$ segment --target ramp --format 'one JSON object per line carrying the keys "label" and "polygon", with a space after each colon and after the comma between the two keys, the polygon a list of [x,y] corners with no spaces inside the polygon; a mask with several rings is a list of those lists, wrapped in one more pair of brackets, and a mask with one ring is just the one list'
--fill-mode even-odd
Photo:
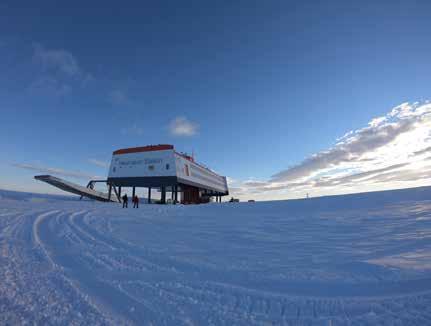
{"label": "ramp", "polygon": [[78,195],[86,197],[92,199],[105,202],[119,202],[115,194],[112,194],[111,199],[109,199],[109,195],[106,193],[100,192],[93,189],[84,187],[68,181],[49,175],[41,175],[33,177],[37,180],[45,182],[62,190]]}

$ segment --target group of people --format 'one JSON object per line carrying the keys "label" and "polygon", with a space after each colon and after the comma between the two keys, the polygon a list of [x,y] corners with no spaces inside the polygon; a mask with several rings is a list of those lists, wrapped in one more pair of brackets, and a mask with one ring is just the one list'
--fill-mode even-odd
{"label": "group of people", "polygon": [[[132,199],[133,204],[133,208],[139,208],[139,197],[135,195]],[[126,193],[123,197],[122,195],[123,204],[123,208],[128,208],[128,197]]]}

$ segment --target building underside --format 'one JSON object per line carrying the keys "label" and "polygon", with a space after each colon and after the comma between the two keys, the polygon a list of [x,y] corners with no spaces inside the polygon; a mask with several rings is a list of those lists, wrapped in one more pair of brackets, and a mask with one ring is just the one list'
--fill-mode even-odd
{"label": "building underside", "polygon": [[137,188],[148,188],[148,194],[147,198],[149,203],[154,202],[152,198],[152,191],[160,192],[160,203],[164,204],[169,202],[174,203],[191,204],[206,203],[210,201],[213,196],[217,202],[221,202],[221,197],[229,194],[226,192],[220,192],[209,187],[204,188],[198,184],[173,176],[167,176],[165,177],[150,177],[108,178],[107,183],[109,188],[108,199],[116,195],[113,190],[118,188],[118,196],[121,197],[121,193],[124,188],[132,188],[132,196],[134,196]]}

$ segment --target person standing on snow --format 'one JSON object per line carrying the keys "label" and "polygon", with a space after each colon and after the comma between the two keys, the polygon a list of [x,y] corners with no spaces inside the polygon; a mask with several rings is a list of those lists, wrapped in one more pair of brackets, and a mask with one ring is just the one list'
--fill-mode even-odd
{"label": "person standing on snow", "polygon": [[123,200],[123,208],[128,208],[128,198],[126,193],[122,198]]}
{"label": "person standing on snow", "polygon": [[134,202],[133,208],[139,208],[139,199],[137,195],[135,195],[133,199],[133,204]]}

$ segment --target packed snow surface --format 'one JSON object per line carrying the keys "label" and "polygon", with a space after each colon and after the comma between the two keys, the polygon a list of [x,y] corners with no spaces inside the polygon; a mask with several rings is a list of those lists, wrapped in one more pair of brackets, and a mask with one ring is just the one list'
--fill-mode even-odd
{"label": "packed snow surface", "polygon": [[431,323],[431,202],[431,188],[303,200],[255,203],[230,203],[189,206],[142,205],[139,209],[122,209],[119,204],[71,200],[0,192],[0,324],[76,324],[209,325],[235,325],[274,324],[297,325],[425,325]]}

